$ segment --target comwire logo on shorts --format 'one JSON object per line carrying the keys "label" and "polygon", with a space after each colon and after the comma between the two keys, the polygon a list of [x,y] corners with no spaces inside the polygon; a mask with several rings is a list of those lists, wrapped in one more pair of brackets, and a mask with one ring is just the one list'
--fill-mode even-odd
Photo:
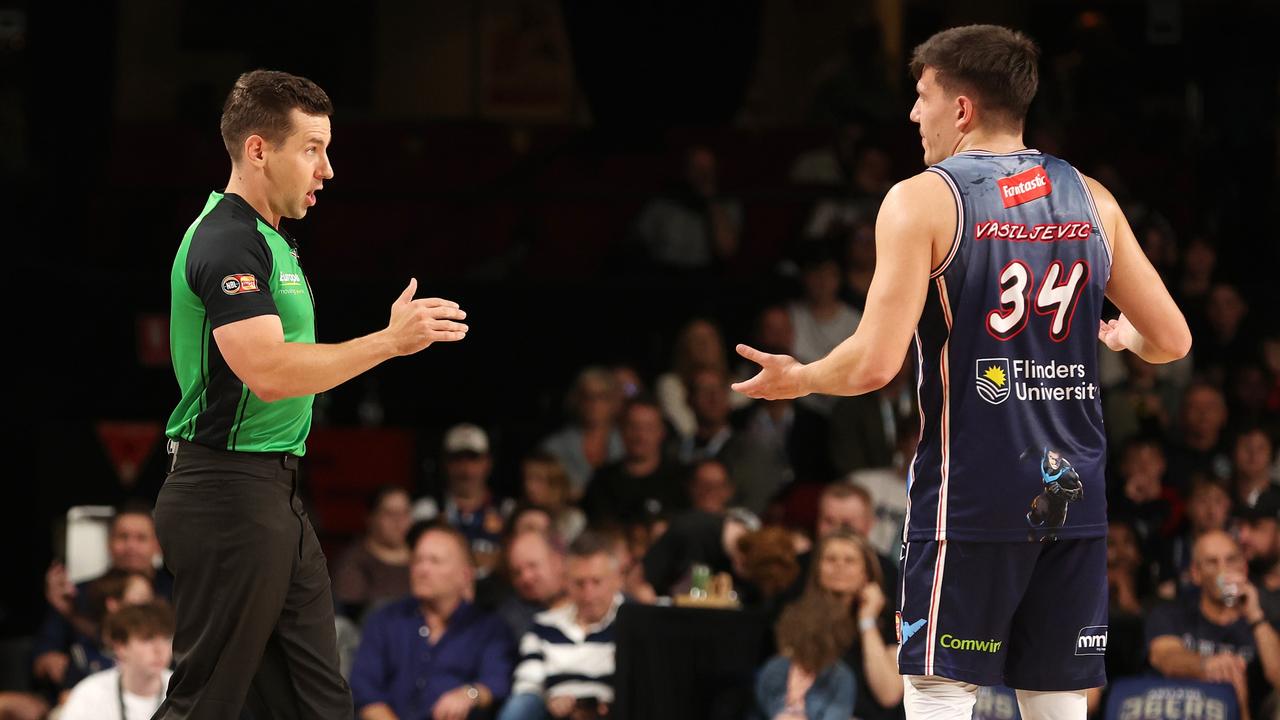
{"label": "comwire logo on shorts", "polygon": [[1089,626],[1081,629],[1078,635],[1075,653],[1076,656],[1099,655],[1105,655],[1106,651],[1108,635],[1108,626]]}
{"label": "comwire logo on shorts", "polygon": [[983,652],[992,654],[999,653],[1003,641],[993,639],[985,640],[959,639],[948,633],[943,635],[938,639],[941,646],[948,649],[966,651]]}

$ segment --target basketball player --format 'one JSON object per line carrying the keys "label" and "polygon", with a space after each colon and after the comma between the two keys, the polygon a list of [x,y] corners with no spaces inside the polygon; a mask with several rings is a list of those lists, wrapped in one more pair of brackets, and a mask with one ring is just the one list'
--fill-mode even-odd
{"label": "basketball player", "polygon": [[[899,646],[899,671],[906,676],[905,707],[911,719],[970,718],[977,686],[1003,683],[1017,690],[1023,718],[1084,720],[1087,688],[1103,685],[1107,614],[1105,566],[1104,438],[1097,370],[1098,338],[1112,350],[1130,350],[1153,364],[1183,358],[1192,343],[1186,322],[1139,246],[1112,194],[1068,164],[1023,145],[1024,116],[1037,88],[1037,48],[1025,35],[998,26],[976,25],[943,30],[915,49],[911,63],[918,97],[909,117],[919,127],[927,170],[894,186],[883,200],[876,225],[877,263],[861,325],[824,359],[808,364],[740,345],[738,352],[763,367],[755,377],[733,388],[756,398],[792,398],[811,393],[854,395],[879,389],[895,375],[910,343],[918,359],[922,433],[908,479],[909,508],[903,549],[900,622],[922,626]],[[1052,542],[1028,542],[1027,499],[1044,491],[1042,479],[1018,460],[1024,447],[1055,448],[1091,490],[1079,499]],[[1100,322],[1105,294],[1122,311],[1118,319]]]}

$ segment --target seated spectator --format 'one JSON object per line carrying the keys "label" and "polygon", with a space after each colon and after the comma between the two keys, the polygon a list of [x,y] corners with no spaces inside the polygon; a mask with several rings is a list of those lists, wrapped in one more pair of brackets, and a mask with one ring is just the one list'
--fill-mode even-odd
{"label": "seated spectator", "polygon": [[624,599],[621,592],[623,581],[619,559],[611,553],[611,543],[603,536],[588,532],[576,540],[568,551],[569,604],[537,614],[531,630],[520,641],[520,661],[516,668],[511,699],[500,715],[498,720],[526,720],[535,718],[604,717],[614,700],[613,680],[615,664],[615,650],[612,627],[617,611]]}
{"label": "seated spectator", "polygon": [[[838,531],[848,531],[868,541],[875,533],[877,521],[871,496],[864,488],[844,481],[825,486],[819,498],[817,519],[814,527],[813,538],[818,540]],[[882,592],[887,596],[894,596],[898,569],[896,560],[873,550],[878,568],[877,576],[880,580]],[[798,559],[803,572],[808,573],[813,555],[807,552],[801,554]],[[892,618],[886,606],[884,622],[889,622]]]}
{"label": "seated spectator", "polygon": [[1172,428],[1172,418],[1177,417],[1179,406],[1179,392],[1173,382],[1158,373],[1159,366],[1147,362],[1134,352],[1120,353],[1128,373],[1126,379],[1107,388],[1102,397],[1104,415],[1108,437],[1116,439],[1128,439],[1136,436],[1157,437],[1167,437]]}
{"label": "seated spectator", "polygon": [[704,459],[693,466],[690,475],[688,492],[692,509],[708,513],[723,513],[728,507],[735,494],[735,485],[723,463],[714,459]]}
{"label": "seated spectator", "polygon": [[1273,496],[1263,496],[1256,505],[1242,512],[1239,527],[1239,541],[1250,571],[1250,580],[1258,590],[1260,605],[1273,627],[1280,627],[1280,498]]}
{"label": "seated spectator", "polygon": [[337,601],[349,618],[357,619],[369,608],[406,594],[409,588],[408,571],[410,553],[405,537],[412,522],[410,510],[411,500],[408,491],[396,486],[384,486],[373,493],[367,501],[368,510],[365,536],[349,547],[334,565],[334,593]]}
{"label": "seated spectator", "polygon": [[[698,428],[690,390],[696,372],[710,370],[727,375],[729,370],[723,337],[718,327],[708,319],[696,318],[687,323],[680,331],[675,344],[672,368],[658,376],[654,385],[655,394],[664,414],[679,438],[692,437]],[[735,393],[728,398],[731,408],[737,409],[752,404],[752,398]]]}
{"label": "seated spectator", "polygon": [[[532,505],[544,508],[552,519],[553,529],[562,542],[570,543],[586,528],[586,516],[581,510],[571,504],[574,492],[570,477],[561,462],[549,453],[537,452],[525,458],[522,464],[522,488],[524,501]],[[585,487],[588,478],[584,478],[578,493]],[[621,440],[619,439],[619,455],[621,455]]]}
{"label": "seated spectator", "polygon": [[1263,494],[1280,495],[1280,485],[1272,481],[1271,476],[1272,464],[1275,459],[1274,446],[1271,438],[1262,426],[1254,425],[1243,429],[1236,435],[1233,446],[1233,491],[1232,496],[1237,514],[1245,509],[1254,507]]}
{"label": "seated spectator", "polygon": [[471,553],[475,559],[478,577],[484,578],[497,566],[502,532],[511,505],[499,502],[490,491],[489,481],[493,466],[488,435],[483,429],[473,424],[463,423],[453,427],[446,433],[443,445],[445,481],[444,498],[422,498],[417,501],[411,512],[414,521],[429,521],[440,517],[459,530],[469,542]]}
{"label": "seated spectator", "polygon": [[846,609],[825,592],[807,593],[784,610],[775,628],[778,654],[766,662],[756,680],[756,697],[758,709],[767,720],[847,719],[853,715],[855,696],[855,677],[841,658],[852,644],[855,630],[853,621]]}
{"label": "seated spectator", "polygon": [[629,525],[645,521],[649,518],[680,510],[688,506],[682,467],[664,458],[663,447],[666,431],[658,405],[651,399],[638,398],[628,403],[622,415],[621,428],[625,450],[624,459],[600,468],[592,479],[583,502],[584,508],[593,523],[618,522]]}
{"label": "seated spectator", "polygon": [[[1163,481],[1167,467],[1164,452],[1158,440],[1135,437],[1124,446],[1119,465],[1119,481],[1110,483],[1113,493],[1109,500],[1109,513],[1128,521],[1136,533],[1142,555],[1153,563],[1169,556],[1168,542],[1179,521],[1175,514],[1172,501],[1178,497],[1172,490],[1165,487]],[[1166,573],[1165,579],[1171,579],[1173,575]]]}
{"label": "seated spectator", "polygon": [[506,556],[510,580],[514,593],[496,609],[510,629],[512,638],[520,638],[527,632],[536,614],[560,606],[566,600],[566,582],[564,553],[560,542],[545,532],[523,532],[515,535],[508,545]]}
{"label": "seated spectator", "polygon": [[114,568],[90,583],[86,589],[85,615],[78,614],[72,618],[72,624],[77,630],[69,652],[70,662],[64,679],[63,688],[69,689],[90,675],[112,667],[114,663],[109,647],[103,642],[103,628],[108,618],[124,607],[151,603],[156,599],[151,579],[143,574]]}
{"label": "seated spectator", "polygon": [[1257,337],[1248,321],[1250,310],[1248,302],[1237,287],[1229,283],[1220,282],[1214,284],[1210,289],[1205,307],[1205,324],[1197,338],[1195,360],[1196,370],[1207,377],[1209,381],[1221,386],[1241,359],[1248,357],[1253,349]]}
{"label": "seated spectator", "polygon": [[657,599],[657,594],[645,579],[642,560],[648,549],[647,542],[643,547],[644,552],[638,552],[642,548],[634,544],[624,529],[616,526],[603,526],[593,532],[604,537],[609,543],[611,552],[619,561],[621,574],[623,578],[623,593],[628,602],[647,604],[654,604]]}
{"label": "seated spectator", "polygon": [[174,632],[174,615],[168,605],[161,601],[120,608],[107,618],[104,635],[115,659],[114,667],[90,675],[73,688],[59,715],[60,720],[149,720],[164,701],[171,673],[169,667],[172,657],[172,640]]}
{"label": "seated spectator", "polygon": [[703,368],[693,372],[687,381],[687,391],[690,405],[693,409],[695,421],[694,431],[680,438],[678,457],[682,463],[689,464],[705,459],[716,458],[722,454],[733,439],[734,431],[729,422],[730,411],[729,398],[729,380],[722,370]]}
{"label": "seated spectator", "polygon": [[1174,441],[1167,450],[1169,469],[1166,485],[1179,492],[1186,489],[1192,473],[1199,472],[1220,478],[1228,478],[1230,471],[1229,456],[1226,449],[1224,429],[1228,419],[1227,408],[1223,394],[1217,387],[1203,382],[1191,384],[1184,392],[1180,412],[1180,424]]}
{"label": "seated spectator", "polygon": [[542,441],[541,449],[559,462],[569,479],[571,500],[580,499],[593,473],[603,465],[620,459],[624,451],[617,425],[624,398],[615,373],[602,367],[586,367],[580,372],[566,401],[566,409],[574,420]]}
{"label": "seated spectator", "polygon": [[[55,562],[46,575],[46,597],[51,608],[34,640],[33,674],[37,680],[62,688],[70,661],[69,652],[74,641],[80,641],[95,647],[98,643],[95,628],[93,633],[83,633],[73,626],[72,618],[87,615],[85,590],[93,580],[73,585],[68,579],[64,565]],[[144,574],[151,579],[156,595],[167,599],[172,597],[172,576],[162,570],[158,571],[155,563],[160,551],[150,505],[131,503],[121,507],[111,519],[108,530],[108,551],[111,568]]]}
{"label": "seated spectator", "polygon": [[844,253],[845,267],[843,275],[844,285],[843,298],[859,312],[863,312],[874,272],[876,257],[874,218],[865,217],[858,220],[848,229],[844,241]]}
{"label": "seated spectator", "polygon": [[830,419],[828,445],[832,464],[837,475],[844,475],[862,469],[890,467],[893,463],[897,444],[897,431],[899,418],[912,418],[918,428],[919,414],[914,403],[913,363],[904,362],[893,380],[877,391],[856,396],[838,398],[833,405]]}
{"label": "seated spectator", "polygon": [[1229,530],[1231,503],[1229,491],[1224,483],[1204,476],[1198,476],[1191,481],[1186,508],[1186,528],[1169,541],[1168,567],[1160,572],[1164,579],[1175,578],[1179,591],[1191,588],[1192,551],[1197,540],[1206,533]]}
{"label": "seated spectator", "polygon": [[857,626],[853,642],[843,656],[843,661],[853,672],[856,684],[854,716],[864,720],[885,720],[902,716],[903,678],[898,674],[896,632],[891,616],[885,612],[887,603],[876,553],[866,539],[848,530],[837,529],[819,538],[803,596],[823,594],[835,602]]}
{"label": "seated spectator", "polygon": [[1212,531],[1200,536],[1193,549],[1191,579],[1199,593],[1185,593],[1176,601],[1156,607],[1148,616],[1146,631],[1149,662],[1155,670],[1166,677],[1229,683],[1234,687],[1242,707],[1256,709],[1263,698],[1280,685],[1280,636],[1267,620],[1260,605],[1258,589],[1247,579],[1244,555],[1234,540],[1224,531]]}
{"label": "seated spectator", "polygon": [[43,720],[49,712],[49,705],[45,700],[32,693],[7,691],[0,691],[0,720]]}
{"label": "seated spectator", "polygon": [[634,238],[649,261],[659,268],[683,271],[707,269],[718,263],[732,259],[738,253],[743,221],[743,212],[740,202],[719,194],[716,155],[706,147],[695,146],[689,149],[685,157],[683,177],[669,190],[646,204],[635,221],[632,230]]}
{"label": "seated spectator", "polygon": [[466,599],[473,591],[474,570],[469,559],[469,541],[456,529],[448,525],[418,523],[409,533],[412,554],[410,573],[411,594],[368,615],[349,683],[360,720],[418,720],[467,717],[473,710],[493,708],[509,694],[514,648],[507,628],[500,618],[477,608]]}
{"label": "seated spectator", "polygon": [[895,433],[895,450],[889,467],[856,470],[848,475],[845,482],[865,489],[870,496],[875,520],[867,538],[880,555],[889,558],[895,557],[900,551],[908,503],[907,481],[919,436],[919,416],[898,417]]}
{"label": "seated spectator", "polygon": [[723,514],[690,512],[674,518],[666,531],[648,550],[643,559],[645,579],[659,596],[672,596],[687,592],[691,584],[691,568],[697,564],[707,565],[713,574],[727,572],[734,576],[738,593],[742,596],[745,573],[739,541],[743,536],[760,528],[760,522],[754,515],[742,510],[736,510]]}
{"label": "seated spectator", "polygon": [[[803,298],[789,306],[795,334],[794,356],[800,363],[809,363],[820,359],[854,333],[861,319],[861,314],[840,299],[841,280],[839,263],[825,242],[806,243],[800,259]],[[796,401],[824,415],[829,415],[836,398],[820,395],[808,395]]]}
{"label": "seated spectator", "polygon": [[800,567],[797,561],[795,545],[792,535],[788,530],[778,526],[771,526],[747,533],[738,540],[738,548],[742,558],[742,573],[759,596],[754,599],[773,615],[777,614],[786,592],[793,587],[800,574]]}
{"label": "seated spectator", "polygon": [[1107,545],[1107,577],[1109,593],[1109,638],[1105,662],[1108,679],[1140,674],[1145,670],[1146,653],[1143,630],[1143,621],[1146,611],[1146,603],[1154,588],[1154,579],[1141,555],[1136,534],[1126,521],[1111,518],[1108,526]]}

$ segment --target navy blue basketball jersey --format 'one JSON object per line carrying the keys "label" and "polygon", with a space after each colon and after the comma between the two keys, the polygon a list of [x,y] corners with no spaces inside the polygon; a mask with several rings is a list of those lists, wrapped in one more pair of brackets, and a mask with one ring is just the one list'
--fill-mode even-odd
{"label": "navy blue basketball jersey", "polygon": [[1066,162],[1031,149],[1007,154],[972,151],[962,152],[929,168],[948,184],[957,204],[957,231],[948,257],[931,273],[927,298],[915,335],[922,431],[909,479],[908,540],[1018,541],[1106,536],[1105,443],[1098,376],[1098,324],[1110,271],[1111,251],[1090,193],[1080,173]]}

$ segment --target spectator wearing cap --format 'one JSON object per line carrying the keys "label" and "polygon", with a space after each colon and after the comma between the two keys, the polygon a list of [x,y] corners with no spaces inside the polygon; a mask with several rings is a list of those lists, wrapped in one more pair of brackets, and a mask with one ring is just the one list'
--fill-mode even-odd
{"label": "spectator wearing cap", "polygon": [[1250,580],[1258,590],[1260,603],[1266,616],[1273,626],[1280,627],[1280,497],[1272,494],[1262,496],[1255,505],[1240,512],[1239,539],[1250,573]]}
{"label": "spectator wearing cap", "polygon": [[412,514],[414,521],[428,521],[440,518],[460,531],[469,543],[480,577],[485,577],[497,566],[503,528],[510,508],[497,500],[490,491],[489,481],[493,466],[489,438],[486,432],[477,425],[462,422],[446,431],[443,444],[445,482],[444,495],[440,502],[433,498],[418,499],[413,508]]}
{"label": "spectator wearing cap", "polygon": [[624,409],[621,425],[625,454],[622,460],[602,467],[593,477],[583,502],[588,517],[595,523],[617,522],[627,525],[642,523],[652,517],[667,514],[687,507],[688,501],[685,489],[683,468],[665,457],[663,451],[666,430],[660,408],[653,399],[637,398],[629,402]]}
{"label": "spectator wearing cap", "polygon": [[410,530],[409,541],[413,553],[410,569],[411,594],[374,612],[366,619],[349,683],[360,720],[462,720],[477,712],[489,712],[508,695],[515,646],[506,626],[498,616],[483,611],[466,599],[473,593],[474,572],[468,557],[468,541],[456,528],[440,523],[418,523]]}

